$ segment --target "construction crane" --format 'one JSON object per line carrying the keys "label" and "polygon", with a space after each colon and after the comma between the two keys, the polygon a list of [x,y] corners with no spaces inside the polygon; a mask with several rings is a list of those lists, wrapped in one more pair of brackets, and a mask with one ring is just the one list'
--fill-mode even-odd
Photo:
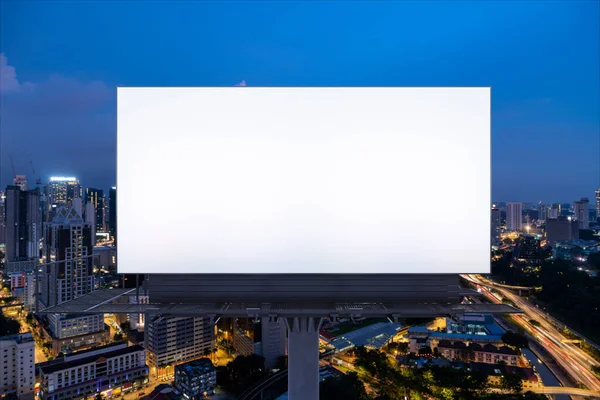
{"label": "construction crane", "polygon": [[36,181],[36,186],[39,187],[42,183],[42,181],[40,177],[38,176],[37,175],[35,170],[33,164],[32,160],[30,160],[30,164],[32,168],[33,174],[35,176],[37,176]]}

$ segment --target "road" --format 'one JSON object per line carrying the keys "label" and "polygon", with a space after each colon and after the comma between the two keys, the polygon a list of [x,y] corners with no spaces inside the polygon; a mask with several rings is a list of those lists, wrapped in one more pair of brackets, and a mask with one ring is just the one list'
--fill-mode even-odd
{"label": "road", "polygon": [[[563,342],[566,338],[547,318],[544,312],[519,296],[514,294],[510,290],[500,287],[489,281],[485,281],[476,275],[469,275],[464,278],[483,287],[491,287],[504,298],[509,300],[518,308],[523,311],[524,315],[513,315],[514,320],[522,326],[524,330],[537,340],[565,371],[576,381],[580,382],[592,391],[600,392],[600,381],[590,369],[592,365],[598,364],[592,357],[579,348],[572,344]],[[497,302],[499,300],[487,292],[485,294]],[[537,321],[539,326],[531,324],[531,320]]]}

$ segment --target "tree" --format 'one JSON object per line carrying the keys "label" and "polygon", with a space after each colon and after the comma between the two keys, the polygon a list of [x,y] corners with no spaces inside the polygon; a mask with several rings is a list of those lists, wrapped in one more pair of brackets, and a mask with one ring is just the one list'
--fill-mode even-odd
{"label": "tree", "polygon": [[232,361],[228,363],[226,367],[220,367],[217,369],[218,377],[217,379],[225,389],[235,395],[239,395],[267,375],[264,363],[264,357],[253,354],[248,356],[238,356]]}
{"label": "tree", "polygon": [[123,335],[121,333],[117,332],[114,335],[114,341],[122,341],[123,339]]}
{"label": "tree", "polygon": [[594,372],[599,378],[600,376],[600,365],[593,365],[591,368],[592,372]]}
{"label": "tree", "polygon": [[368,398],[364,384],[355,372],[351,372],[347,375],[345,375],[330,377],[326,379],[320,384],[319,391],[319,398],[327,400],[367,400]]}
{"label": "tree", "polygon": [[505,344],[519,348],[524,348],[528,347],[528,341],[527,337],[521,334],[509,331],[507,331],[501,336],[502,340]]}
{"label": "tree", "polygon": [[282,355],[277,358],[274,368],[277,369],[286,369],[287,367],[287,360],[288,362],[287,356],[283,355]]}
{"label": "tree", "polygon": [[523,390],[521,377],[514,373],[505,373],[501,378],[501,388],[508,391],[515,393],[519,393]]}
{"label": "tree", "polygon": [[20,333],[20,326],[19,322],[11,318],[5,317],[3,313],[0,310],[0,336],[15,334]]}

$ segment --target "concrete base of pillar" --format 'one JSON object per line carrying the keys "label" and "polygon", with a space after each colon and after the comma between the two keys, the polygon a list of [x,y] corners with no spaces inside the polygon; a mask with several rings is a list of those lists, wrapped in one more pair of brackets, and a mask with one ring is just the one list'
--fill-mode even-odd
{"label": "concrete base of pillar", "polygon": [[319,331],[323,318],[317,318],[307,317],[299,318],[286,318],[286,323],[288,330],[288,396],[289,400],[319,400]]}

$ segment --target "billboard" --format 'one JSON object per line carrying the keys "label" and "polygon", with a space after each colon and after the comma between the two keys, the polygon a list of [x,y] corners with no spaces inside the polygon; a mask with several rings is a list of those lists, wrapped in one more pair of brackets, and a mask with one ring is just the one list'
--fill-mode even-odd
{"label": "billboard", "polygon": [[159,87],[138,88],[118,87],[117,147],[118,273],[221,274],[406,274],[489,273],[490,227],[490,88],[280,87]]}

